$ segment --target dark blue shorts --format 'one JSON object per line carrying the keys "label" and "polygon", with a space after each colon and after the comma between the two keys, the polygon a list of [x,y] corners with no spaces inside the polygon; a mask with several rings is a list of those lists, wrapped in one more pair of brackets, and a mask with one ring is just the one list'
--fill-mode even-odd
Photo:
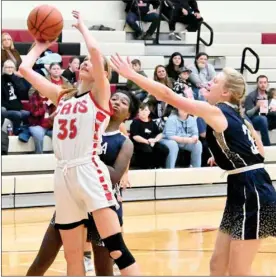
{"label": "dark blue shorts", "polygon": [[234,239],[248,240],[265,238],[271,236],[276,236],[276,192],[268,173],[262,168],[228,176],[227,201],[220,227],[220,230],[228,234]]}

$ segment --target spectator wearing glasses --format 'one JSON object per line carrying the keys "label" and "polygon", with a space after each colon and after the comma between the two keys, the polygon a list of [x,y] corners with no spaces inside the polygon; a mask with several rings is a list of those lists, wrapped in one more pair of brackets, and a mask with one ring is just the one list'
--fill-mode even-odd
{"label": "spectator wearing glasses", "polygon": [[[153,39],[152,36],[157,28],[159,20],[159,16],[156,10],[157,9],[159,5],[159,1],[157,0],[124,0],[122,1],[126,3],[126,8],[125,10],[127,13],[126,21],[129,26],[134,30],[135,34],[135,38],[140,39],[146,39],[150,40]],[[149,28],[146,32],[143,32],[139,25],[138,26],[137,21],[150,22],[151,22],[151,24]],[[152,5],[154,10],[150,10],[150,5]]]}
{"label": "spectator wearing glasses", "polygon": [[8,60],[4,62],[3,73],[1,77],[1,101],[2,99],[1,108],[1,113],[2,117],[6,118],[12,121],[13,125],[13,134],[18,135],[20,132],[21,123],[27,124],[28,122],[29,111],[23,110],[23,106],[21,102],[22,97],[24,88],[20,82],[20,78],[14,75],[15,65],[12,60]]}

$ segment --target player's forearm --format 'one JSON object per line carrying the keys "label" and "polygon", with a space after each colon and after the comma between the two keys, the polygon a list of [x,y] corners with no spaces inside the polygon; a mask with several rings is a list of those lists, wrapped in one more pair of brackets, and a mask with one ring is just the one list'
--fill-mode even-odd
{"label": "player's forearm", "polygon": [[88,50],[91,58],[96,55],[101,55],[100,52],[100,48],[98,43],[91,34],[87,27],[85,26],[84,25],[81,31],[82,34],[86,44]]}
{"label": "player's forearm", "polygon": [[19,72],[23,75],[21,71],[22,69],[27,68],[32,68],[34,65],[39,56],[41,55],[43,51],[41,49],[41,51],[35,46],[34,46],[23,60],[19,68]]}
{"label": "player's forearm", "polygon": [[206,107],[201,103],[206,103],[201,101],[196,101],[186,98],[180,96],[176,94],[176,93],[166,86],[149,78],[146,78],[140,74],[133,71],[129,77],[135,83],[144,90],[156,97],[157,99],[169,104],[179,109],[185,110],[189,114],[200,116],[202,115],[202,108],[204,108],[204,112],[206,111]]}

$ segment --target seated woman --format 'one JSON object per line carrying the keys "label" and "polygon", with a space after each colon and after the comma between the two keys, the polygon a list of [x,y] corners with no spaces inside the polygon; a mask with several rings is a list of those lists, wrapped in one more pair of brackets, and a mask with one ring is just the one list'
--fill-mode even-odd
{"label": "seated woman", "polygon": [[23,110],[23,106],[21,102],[24,94],[24,87],[20,81],[21,78],[17,77],[13,72],[15,71],[15,65],[12,60],[8,60],[4,62],[3,70],[3,74],[1,77],[1,101],[2,99],[1,108],[1,113],[2,117],[6,118],[12,121],[13,125],[13,134],[16,135],[20,134],[21,128],[20,130],[21,123],[28,124],[28,117],[30,113],[29,111]]}
{"label": "seated woman", "polygon": [[55,115],[55,107],[52,102],[42,95],[41,96],[37,90],[30,98],[30,106],[29,127],[29,131],[34,140],[35,148],[35,154],[43,154],[43,143],[45,135],[52,137],[53,120]]}
{"label": "seated woman", "polygon": [[164,139],[160,143],[167,146],[169,150],[169,154],[166,161],[166,168],[174,168],[178,157],[179,150],[186,150],[191,152],[191,167],[201,167],[202,143],[199,141],[197,124],[195,117],[189,115],[183,111],[177,109],[175,113],[176,114],[172,113],[166,122],[163,134]]}
{"label": "seated woman", "polygon": [[74,56],[72,57],[71,57],[69,61],[69,65],[68,68],[63,71],[62,76],[68,80],[73,86],[76,86],[77,84],[77,78],[76,73],[79,69],[80,65],[80,59],[78,57]]}
{"label": "seated woman", "polygon": [[164,167],[165,163],[169,150],[165,145],[160,144],[160,140],[162,139],[162,134],[159,130],[156,124],[151,119],[149,116],[151,112],[147,103],[142,103],[139,110],[139,114],[138,118],[133,120],[130,127],[130,136],[134,144],[135,159],[138,167],[144,169],[157,168]]}
{"label": "seated woman", "polygon": [[[194,96],[195,99],[205,101],[203,94],[202,96],[202,91],[209,88],[209,84],[213,79],[216,75],[216,73],[214,68],[212,64],[208,63],[208,58],[209,58],[207,54],[203,52],[196,54],[194,64],[188,68],[192,71],[189,79],[193,86]],[[204,139],[206,136],[206,130],[207,126],[205,122],[202,118],[198,118],[198,126],[200,137]]]}
{"label": "seated woman", "polygon": [[178,72],[179,68],[183,67],[184,65],[184,60],[182,54],[178,52],[174,52],[171,56],[169,60],[169,62],[167,66],[166,65],[166,69],[168,76],[168,77],[172,78],[175,82],[178,78],[179,73]]}
{"label": "seated woman", "polygon": [[5,61],[10,60],[15,64],[17,70],[20,65],[22,61],[22,60],[19,53],[15,48],[14,45],[13,40],[9,33],[3,33],[2,36],[2,40],[1,59],[1,67],[3,66]]}
{"label": "seated woman", "polygon": [[[162,101],[158,101],[154,96],[150,95],[143,101],[149,105],[151,113],[151,117],[156,120],[157,125],[162,128],[159,128],[162,130],[164,126],[165,122],[165,118],[169,115],[172,109],[172,107],[168,105],[164,102]],[[163,84],[172,89],[173,87],[173,81],[172,79],[168,77],[166,69],[163,65],[158,65],[155,67],[154,74],[154,80]]]}
{"label": "seated woman", "polygon": [[207,62],[209,57],[206,53],[202,52],[201,52],[196,55],[194,63],[189,68],[191,71],[190,77],[190,81],[194,87],[194,96],[196,100],[201,99],[203,95],[200,95],[200,89],[203,88],[209,87],[208,83],[213,80],[213,79],[216,75],[216,72],[213,65]]}

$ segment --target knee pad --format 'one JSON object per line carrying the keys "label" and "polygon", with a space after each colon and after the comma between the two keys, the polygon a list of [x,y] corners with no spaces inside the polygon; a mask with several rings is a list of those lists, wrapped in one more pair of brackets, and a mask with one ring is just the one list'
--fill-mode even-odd
{"label": "knee pad", "polygon": [[135,259],[134,258],[126,246],[123,239],[122,234],[123,233],[118,233],[104,239],[103,240],[104,243],[109,252],[110,253],[114,251],[119,251],[121,252],[121,256],[119,258],[115,259],[114,260],[120,270],[121,270],[135,263]]}

